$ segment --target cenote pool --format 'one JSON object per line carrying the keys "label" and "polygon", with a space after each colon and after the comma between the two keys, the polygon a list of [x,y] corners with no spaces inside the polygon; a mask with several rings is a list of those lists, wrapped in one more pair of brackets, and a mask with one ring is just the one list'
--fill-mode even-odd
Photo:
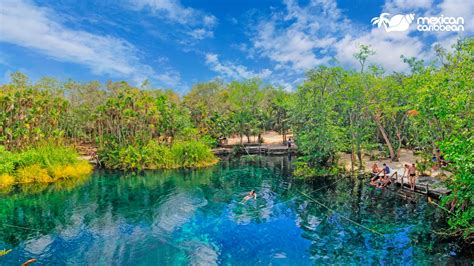
{"label": "cenote pool", "polygon": [[[1,265],[18,265],[32,258],[38,259],[37,265],[188,265],[255,265],[372,264],[442,264],[456,262],[469,263],[470,259],[456,254],[456,245],[438,239],[433,232],[442,226],[442,211],[434,208],[423,199],[414,205],[392,191],[380,191],[366,185],[367,181],[336,177],[330,179],[322,178],[310,184],[291,179],[289,157],[280,157],[243,157],[223,161],[211,169],[148,172],[137,174],[103,171],[96,171],[91,178],[45,187],[24,187],[2,192],[0,202],[0,249],[13,249],[10,253],[0,258]],[[245,193],[254,188],[258,194],[257,200],[240,203]],[[337,211],[332,212],[303,196],[301,192],[311,195],[314,199]],[[343,216],[383,234],[381,236],[346,220]]]}

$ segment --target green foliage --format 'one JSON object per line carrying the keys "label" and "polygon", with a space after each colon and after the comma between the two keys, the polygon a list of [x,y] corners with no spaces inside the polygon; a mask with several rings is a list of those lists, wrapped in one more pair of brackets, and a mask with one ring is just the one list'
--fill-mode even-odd
{"label": "green foliage", "polygon": [[360,51],[354,55],[361,65],[360,73],[341,69],[337,67],[321,67],[309,72],[305,81],[297,90],[295,103],[291,111],[293,132],[299,149],[303,154],[302,160],[296,164],[295,175],[309,178],[319,175],[318,168],[332,166],[336,152],[349,152],[354,156],[359,158],[359,167],[363,167],[362,155],[375,147],[383,145],[382,153],[387,153],[392,160],[398,160],[398,153],[402,147],[417,149],[424,160],[417,162],[418,171],[425,172],[433,167],[441,167],[431,161],[432,154],[439,148],[448,162],[448,169],[455,175],[446,181],[453,192],[442,200],[452,211],[448,221],[452,232],[467,239],[473,239],[474,170],[473,165],[473,112],[474,80],[471,75],[474,71],[473,56],[474,38],[458,41],[451,53],[438,47],[437,51],[441,64],[438,68],[433,65],[425,67],[419,59],[402,57],[403,61],[409,65],[411,73],[407,74],[399,73],[385,74],[383,70],[374,66],[369,66],[369,71],[364,73],[364,67],[369,56],[375,53],[367,46],[362,46]]}
{"label": "green foliage", "polygon": [[0,91],[0,145],[4,146],[8,149],[21,149],[29,146],[44,138],[53,139],[57,139],[63,137],[63,131],[60,130],[58,122],[65,111],[67,107],[67,102],[55,93],[40,87],[31,85],[25,77],[19,78],[20,73],[14,73],[13,78],[14,82],[10,84],[1,86]]}
{"label": "green foliage", "polygon": [[211,150],[204,144],[200,142],[196,141],[181,141],[173,143],[171,147],[171,153],[175,163],[179,167],[184,167],[188,168],[208,166],[213,164],[218,161]]}
{"label": "green foliage", "polygon": [[109,146],[103,150],[99,150],[99,155],[103,164],[109,168],[126,170],[127,169],[137,170],[152,169],[170,169],[183,167],[188,168],[206,167],[216,163],[217,159],[207,145],[199,141],[191,140],[189,141],[177,141],[170,145],[164,144],[160,144],[155,141],[151,141],[142,146],[126,146],[122,147],[116,146]]}
{"label": "green foliage", "polygon": [[465,131],[460,135],[454,136],[442,142],[440,146],[446,159],[452,164],[451,168],[455,173],[454,178],[449,181],[449,187],[453,192],[442,199],[442,203],[448,207],[452,213],[449,218],[448,223],[453,234],[460,234],[466,239],[474,237],[474,137],[471,131]]}
{"label": "green foliage", "polygon": [[190,111],[192,120],[202,135],[208,135],[215,139],[219,140],[234,135],[239,135],[242,143],[245,136],[248,143],[250,141],[250,137],[259,135],[268,130],[274,130],[280,132],[283,136],[282,142],[286,140],[286,135],[290,129],[289,110],[291,107],[291,94],[284,91],[280,88],[274,88],[270,86],[264,86],[260,80],[254,79],[240,81],[233,81],[227,84],[217,81],[196,84],[192,89],[184,98],[184,104]]}
{"label": "green foliage", "polygon": [[198,167],[210,165],[217,161],[210,149],[211,138],[207,137],[202,141],[199,137],[197,130],[193,125],[187,109],[182,107],[177,96],[169,92],[163,91],[145,91],[130,87],[125,84],[117,84],[104,103],[98,107],[97,121],[98,127],[99,160],[108,168],[119,169],[165,169],[183,167]]}
{"label": "green foliage", "polygon": [[299,179],[303,179],[308,180],[316,178],[324,177],[329,176],[333,176],[339,173],[339,170],[335,167],[317,167],[311,166],[306,160],[305,162],[304,158],[299,160],[294,163],[294,167],[293,176]]}
{"label": "green foliage", "polygon": [[52,169],[53,166],[58,165],[64,165],[73,164],[77,162],[79,155],[73,148],[69,147],[60,146],[52,145],[42,145],[40,146],[31,148],[21,152],[16,153],[15,164],[16,168],[21,168],[32,165],[36,164],[43,168]]}
{"label": "green foliage", "polygon": [[15,168],[15,160],[13,154],[5,149],[3,146],[0,146],[0,174],[12,174]]}
{"label": "green foliage", "polygon": [[340,136],[341,132],[338,126],[335,109],[336,99],[334,96],[336,92],[338,84],[337,79],[340,78],[340,69],[333,69],[322,67],[308,73],[308,78],[303,85],[298,88],[296,96],[296,103],[292,111],[293,127],[294,134],[297,136],[296,141],[300,150],[302,151],[310,166],[330,166],[335,160],[337,152],[341,145]]}

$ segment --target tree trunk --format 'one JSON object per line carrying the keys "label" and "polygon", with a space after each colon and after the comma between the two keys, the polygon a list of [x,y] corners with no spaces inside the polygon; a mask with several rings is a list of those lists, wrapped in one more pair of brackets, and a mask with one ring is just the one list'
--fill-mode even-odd
{"label": "tree trunk", "polygon": [[359,163],[359,170],[363,170],[364,168],[362,157],[360,141],[357,141],[356,150],[357,148],[357,155]]}
{"label": "tree trunk", "polygon": [[394,161],[398,161],[398,158],[397,158],[390,140],[386,132],[381,123],[380,118],[378,115],[374,115],[374,120],[379,130],[382,135],[387,146],[389,150],[391,160]]}
{"label": "tree trunk", "polygon": [[402,143],[402,138],[401,136],[403,129],[404,122],[407,116],[408,115],[404,114],[400,122],[400,127],[396,126],[395,125],[397,139],[398,143],[397,147],[396,152],[397,159],[400,158],[400,151]]}
{"label": "tree trunk", "polygon": [[401,134],[401,133],[398,129],[397,127],[397,132],[396,132],[398,143],[396,151],[396,155],[398,159],[400,156],[400,151],[402,143]]}
{"label": "tree trunk", "polygon": [[354,162],[355,156],[354,139],[355,139],[353,129],[353,123],[352,112],[349,112],[349,120],[350,124],[349,126],[351,138],[351,174],[353,174],[354,170]]}
{"label": "tree trunk", "polygon": [[355,150],[353,142],[351,145],[351,174],[355,173],[354,172],[354,168],[355,154]]}

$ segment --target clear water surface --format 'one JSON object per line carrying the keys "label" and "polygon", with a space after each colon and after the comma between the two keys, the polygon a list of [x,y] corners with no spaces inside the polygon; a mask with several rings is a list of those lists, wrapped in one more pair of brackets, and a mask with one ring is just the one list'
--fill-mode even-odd
{"label": "clear water surface", "polygon": [[[38,259],[37,265],[256,265],[379,264],[443,264],[455,262],[469,263],[470,259],[457,256],[455,245],[438,239],[434,232],[442,226],[442,212],[422,199],[414,204],[395,191],[374,189],[366,184],[367,180],[354,180],[339,177],[319,179],[311,183],[293,180],[290,175],[290,158],[285,157],[245,157],[224,161],[211,169],[148,172],[137,174],[97,170],[91,178],[74,182],[41,187],[36,186],[16,188],[11,191],[2,191],[0,195],[0,249],[13,249],[10,253],[0,258],[0,265],[18,265],[32,258]],[[241,203],[242,199],[251,188],[258,192],[257,200]],[[312,200],[301,194],[311,195]]]}

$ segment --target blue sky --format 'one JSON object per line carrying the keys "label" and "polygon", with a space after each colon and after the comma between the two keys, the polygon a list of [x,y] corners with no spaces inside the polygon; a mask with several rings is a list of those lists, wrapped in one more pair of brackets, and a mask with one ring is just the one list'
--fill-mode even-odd
{"label": "blue sky", "polygon": [[[99,80],[125,80],[137,86],[147,78],[154,87],[169,88],[183,94],[195,83],[218,78],[228,80],[258,77],[269,83],[289,89],[295,88],[303,79],[306,71],[320,65],[339,64],[347,68],[357,68],[357,62],[352,58],[359,44],[370,44],[377,53],[369,59],[370,63],[380,65],[387,71],[406,71],[407,67],[400,59],[400,55],[413,56],[429,61],[434,58],[432,46],[437,43],[449,48],[457,38],[472,36],[473,26],[474,1],[454,0],[335,0],[286,0],[280,1],[258,0],[102,0],[88,1],[58,0],[54,1],[36,0],[0,0],[0,82],[7,82],[10,72],[20,70],[35,80],[43,76],[51,76],[63,80],[72,79],[80,81]],[[417,16],[462,16],[465,21],[463,32],[418,32],[415,25],[402,32],[386,32],[385,28],[372,25],[371,19],[384,12],[392,15],[413,13]]]}

